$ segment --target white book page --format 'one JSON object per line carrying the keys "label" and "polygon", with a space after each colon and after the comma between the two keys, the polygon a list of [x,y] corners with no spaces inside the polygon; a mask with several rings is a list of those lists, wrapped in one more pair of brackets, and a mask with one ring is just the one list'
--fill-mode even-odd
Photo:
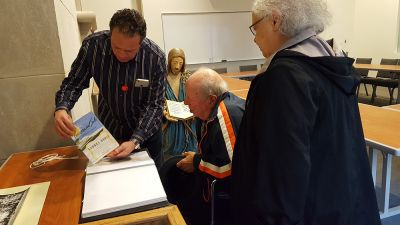
{"label": "white book page", "polygon": [[82,209],[82,218],[85,218],[119,211],[148,205],[165,201],[167,201],[166,195],[159,177],[156,167],[152,165],[118,170],[110,172],[93,174],[86,176],[84,197]]}
{"label": "white book page", "polygon": [[113,160],[109,158],[108,157],[104,158],[95,164],[87,167],[86,172],[88,175],[97,173],[106,172],[110,172],[116,170],[121,170],[121,169],[137,167],[148,165],[153,165],[154,161],[152,160],[147,152],[148,151],[139,151],[141,152],[136,152],[125,158],[114,160]]}
{"label": "white book page", "polygon": [[176,118],[181,119],[187,119],[193,117],[193,115],[190,111],[189,107],[182,102],[178,102],[169,100],[167,100],[167,107],[169,115]]}

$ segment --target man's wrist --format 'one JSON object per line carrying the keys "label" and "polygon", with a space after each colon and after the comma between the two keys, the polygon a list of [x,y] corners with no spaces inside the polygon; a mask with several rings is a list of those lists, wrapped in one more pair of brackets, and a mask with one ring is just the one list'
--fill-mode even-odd
{"label": "man's wrist", "polygon": [[136,139],[134,138],[129,141],[133,142],[134,146],[134,150],[141,148],[140,147],[140,142]]}
{"label": "man's wrist", "polygon": [[54,117],[55,115],[55,113],[58,111],[63,110],[66,111],[70,116],[70,111],[68,110],[69,109],[63,106],[60,107],[57,107],[54,112]]}

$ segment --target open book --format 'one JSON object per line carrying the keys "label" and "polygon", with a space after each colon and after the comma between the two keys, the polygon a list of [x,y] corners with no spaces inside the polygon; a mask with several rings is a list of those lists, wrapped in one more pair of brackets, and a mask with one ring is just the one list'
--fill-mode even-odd
{"label": "open book", "polygon": [[175,118],[179,120],[179,119],[184,120],[193,117],[193,115],[190,111],[189,107],[182,102],[179,102],[170,100],[166,100],[167,106],[167,111],[170,116]]}
{"label": "open book", "polygon": [[72,136],[73,141],[77,144],[78,148],[83,151],[83,152],[89,160],[91,164],[95,164],[107,154],[119,146],[118,142],[114,138],[110,133],[92,112],[89,112],[74,122],[76,128],[76,132],[74,136]]}
{"label": "open book", "polygon": [[117,160],[112,160],[105,158],[96,164],[88,167],[86,171],[86,175],[84,195],[81,217],[81,222],[86,222],[141,211],[164,206],[167,204],[167,198],[154,163],[146,151],[143,151],[132,154],[129,158]]}
{"label": "open book", "polygon": [[40,216],[50,183],[51,182],[44,182],[35,184],[13,187],[12,188],[0,189],[0,225],[11,225],[16,224],[33,225],[33,224],[37,225],[39,220]]}

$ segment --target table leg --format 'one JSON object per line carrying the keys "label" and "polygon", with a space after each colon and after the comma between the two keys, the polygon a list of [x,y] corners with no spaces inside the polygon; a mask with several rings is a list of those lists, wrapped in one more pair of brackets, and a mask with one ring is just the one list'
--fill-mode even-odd
{"label": "table leg", "polygon": [[383,153],[382,151],[383,156],[382,169],[382,178],[381,193],[379,201],[379,205],[382,213],[381,218],[384,218],[385,216],[389,211],[389,204],[390,190],[391,176],[392,156],[391,154]]}
{"label": "table leg", "polygon": [[371,147],[369,146],[367,147],[369,154],[369,158],[370,162],[371,170],[373,181],[374,186],[376,186],[376,182],[377,168],[377,150],[375,150]]}
{"label": "table leg", "polygon": [[398,80],[397,95],[396,104],[399,104],[400,102],[400,76]]}

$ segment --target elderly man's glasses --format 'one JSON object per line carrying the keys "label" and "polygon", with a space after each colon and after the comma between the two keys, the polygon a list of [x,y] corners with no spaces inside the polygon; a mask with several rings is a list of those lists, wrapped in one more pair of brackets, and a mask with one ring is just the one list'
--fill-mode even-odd
{"label": "elderly man's glasses", "polygon": [[255,22],[250,26],[249,27],[250,30],[253,35],[256,35],[256,32],[254,26],[255,28],[255,25],[262,21],[265,17],[266,16],[263,17]]}

